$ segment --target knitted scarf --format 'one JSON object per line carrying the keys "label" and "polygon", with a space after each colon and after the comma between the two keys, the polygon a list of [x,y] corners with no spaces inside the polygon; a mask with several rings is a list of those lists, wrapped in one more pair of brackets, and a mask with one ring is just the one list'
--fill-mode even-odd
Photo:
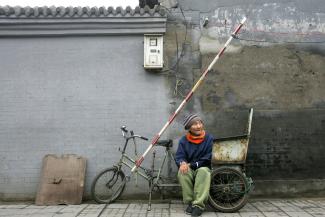
{"label": "knitted scarf", "polygon": [[205,137],[205,131],[203,130],[201,134],[197,136],[198,135],[194,135],[189,132],[186,135],[186,139],[190,142],[195,144],[199,144],[202,143]]}

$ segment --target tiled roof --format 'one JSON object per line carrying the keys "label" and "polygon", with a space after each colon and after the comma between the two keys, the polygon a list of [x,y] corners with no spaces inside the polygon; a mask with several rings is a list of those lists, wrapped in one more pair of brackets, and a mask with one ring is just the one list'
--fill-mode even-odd
{"label": "tiled roof", "polygon": [[157,33],[162,34],[166,32],[166,26],[167,16],[164,9],[160,6],[156,6],[151,9],[147,6],[143,8],[137,7],[133,9],[127,6],[124,10],[121,6],[116,8],[110,7],[61,7],[22,7],[0,6],[0,37],[4,37],[15,36],[19,37],[24,36],[48,36],[87,35],[123,35],[146,34]]}
{"label": "tiled roof", "polygon": [[111,7],[57,7],[53,6],[49,7],[45,6],[43,7],[26,7],[14,6],[16,7],[8,6],[0,6],[0,18],[38,18],[36,19],[45,18],[84,18],[117,17],[166,17],[166,11],[160,6],[156,5],[152,10],[147,5],[143,8],[137,7],[133,9],[129,6],[124,9],[120,7],[115,8]]}

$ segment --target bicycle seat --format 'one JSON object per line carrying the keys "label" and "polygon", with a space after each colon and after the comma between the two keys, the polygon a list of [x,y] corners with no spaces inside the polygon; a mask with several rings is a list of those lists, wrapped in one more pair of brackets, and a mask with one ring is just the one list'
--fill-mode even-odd
{"label": "bicycle seat", "polygon": [[161,140],[157,141],[156,145],[159,146],[166,147],[167,149],[167,147],[171,148],[173,146],[173,142],[170,138],[169,140]]}

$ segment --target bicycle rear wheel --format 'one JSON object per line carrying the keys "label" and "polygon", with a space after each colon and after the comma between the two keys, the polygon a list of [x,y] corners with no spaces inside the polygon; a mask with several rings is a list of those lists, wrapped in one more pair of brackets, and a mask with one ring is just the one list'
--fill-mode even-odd
{"label": "bicycle rear wheel", "polygon": [[209,201],[212,206],[216,209],[222,212],[235,212],[242,208],[247,202],[248,198],[248,183],[245,175],[241,172],[233,168],[227,167],[223,167],[216,169],[212,172],[211,177],[211,181]]}
{"label": "bicycle rear wheel", "polygon": [[126,183],[125,175],[120,169],[119,171],[116,167],[113,167],[105,169],[98,174],[93,181],[91,187],[91,194],[93,199],[98,203],[110,203],[117,199],[122,193],[124,190]]}

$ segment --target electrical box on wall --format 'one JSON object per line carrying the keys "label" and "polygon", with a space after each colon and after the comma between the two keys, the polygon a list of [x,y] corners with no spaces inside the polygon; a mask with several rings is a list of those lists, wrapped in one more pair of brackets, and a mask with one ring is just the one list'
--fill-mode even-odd
{"label": "electrical box on wall", "polygon": [[163,68],[163,35],[161,34],[145,34],[144,37],[144,68],[147,69],[159,69]]}

